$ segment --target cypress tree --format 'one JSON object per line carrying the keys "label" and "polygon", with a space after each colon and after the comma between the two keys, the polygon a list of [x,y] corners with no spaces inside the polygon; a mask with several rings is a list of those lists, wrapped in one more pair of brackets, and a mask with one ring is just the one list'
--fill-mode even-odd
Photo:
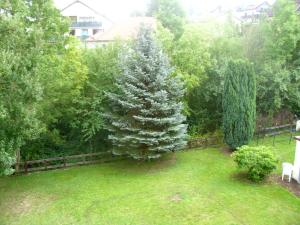
{"label": "cypress tree", "polygon": [[225,74],[225,78],[223,98],[223,125],[224,139],[231,149],[236,149],[236,148],[249,143],[253,135],[255,127],[256,111],[256,80],[252,65],[248,61],[239,60],[235,61],[231,60],[228,64]]}
{"label": "cypress tree", "polygon": [[111,133],[109,137],[113,145],[113,154],[122,155],[128,155],[136,159],[148,159],[161,157],[161,153],[178,150],[185,146],[186,129],[185,118],[182,114],[183,106],[181,100],[184,94],[183,84],[180,80],[170,75],[172,71],[167,59],[160,47],[155,41],[152,35],[152,30],[148,27],[141,26],[137,39],[133,44],[120,58],[120,63],[121,75],[117,77],[116,82],[117,92],[106,94],[111,104],[111,110],[106,115],[108,123],[108,128]]}

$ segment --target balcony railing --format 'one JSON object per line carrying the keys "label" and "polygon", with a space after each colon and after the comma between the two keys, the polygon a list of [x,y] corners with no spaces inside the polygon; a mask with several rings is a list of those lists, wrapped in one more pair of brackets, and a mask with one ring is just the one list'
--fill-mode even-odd
{"label": "balcony railing", "polygon": [[102,27],[102,23],[100,22],[93,21],[89,22],[73,22],[71,23],[71,27],[78,27],[82,28],[87,27]]}

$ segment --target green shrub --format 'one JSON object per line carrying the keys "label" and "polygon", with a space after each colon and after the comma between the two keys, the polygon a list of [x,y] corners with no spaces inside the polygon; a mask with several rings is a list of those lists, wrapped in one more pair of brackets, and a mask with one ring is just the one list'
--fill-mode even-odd
{"label": "green shrub", "polygon": [[272,150],[269,147],[263,146],[252,147],[250,146],[245,145],[241,147],[237,151],[232,154],[233,160],[237,163],[239,168],[244,168],[248,170],[248,174],[249,178],[253,181],[260,181],[262,180],[274,170],[276,169],[276,165],[278,161]]}
{"label": "green shrub", "polygon": [[13,141],[0,140],[0,176],[13,174],[14,170],[12,167],[15,163],[14,145]]}

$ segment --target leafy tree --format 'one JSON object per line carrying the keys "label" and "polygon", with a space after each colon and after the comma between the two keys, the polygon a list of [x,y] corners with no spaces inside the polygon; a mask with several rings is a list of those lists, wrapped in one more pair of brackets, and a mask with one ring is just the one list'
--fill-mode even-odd
{"label": "leafy tree", "polygon": [[281,0],[277,0],[274,4],[272,11],[273,16],[272,19],[265,28],[266,36],[266,43],[265,48],[266,54],[270,59],[275,60],[286,61],[291,59],[293,51],[295,49],[300,38],[300,19],[297,13],[296,9],[296,5],[294,1]]}
{"label": "leafy tree", "polygon": [[179,39],[182,34],[184,30],[183,26],[184,26],[185,13],[183,9],[178,0],[151,0],[150,5],[149,3],[147,15],[149,16],[153,16],[157,17],[157,18],[165,28],[167,28],[175,35],[175,39]]}
{"label": "leafy tree", "polygon": [[172,53],[172,63],[176,66],[177,72],[182,78],[185,82],[188,89],[190,89],[197,85],[206,78],[206,70],[211,64],[209,49],[210,37],[207,33],[198,28],[200,26],[191,25],[187,25],[181,38],[177,41]]}
{"label": "leafy tree", "polygon": [[83,92],[81,96],[78,101],[78,107],[76,119],[76,124],[80,129],[83,136],[83,140],[89,141],[102,129],[104,124],[102,115],[104,110],[108,104],[105,92],[111,92],[115,90],[114,82],[116,76],[119,72],[118,62],[118,58],[120,51],[122,47],[120,42],[108,44],[105,48],[86,49],[84,55],[84,61],[88,68],[88,79],[85,84]]}
{"label": "leafy tree", "polygon": [[[187,50],[183,50],[188,56],[187,62],[182,61],[186,57],[178,57],[182,65],[189,65],[189,67],[180,67],[184,71],[198,71],[193,73],[193,77],[197,77],[197,83],[188,82],[194,86],[189,85],[187,95],[188,115],[189,133],[193,135],[195,134],[211,132],[221,128],[222,120],[222,100],[224,81],[224,73],[229,59],[235,59],[244,58],[241,39],[238,31],[234,25],[230,21],[226,22],[221,26],[212,21],[206,25],[200,26],[194,30],[190,30],[190,35],[185,36],[185,32],[179,41],[180,43],[182,38],[187,38],[185,42],[189,44],[183,45],[178,44],[175,48],[179,48],[183,47]],[[189,81],[185,75],[184,80]]]}
{"label": "leafy tree", "polygon": [[51,76],[48,72],[49,67],[45,63],[49,56],[56,54],[64,47],[66,39],[65,34],[68,30],[68,23],[63,18],[50,0],[24,1],[20,0],[12,1],[5,0],[0,2],[0,58],[1,62],[0,67],[0,81],[1,85],[0,100],[0,139],[1,141],[0,174],[7,174],[13,172],[9,168],[15,159],[16,152],[29,140],[36,138],[45,128],[39,117],[39,107],[43,98],[44,90],[40,80],[47,76]]}
{"label": "leafy tree", "polygon": [[256,84],[255,77],[252,66],[248,62],[240,60],[233,61],[233,60],[228,63],[228,67],[225,74],[225,78],[223,100],[223,126],[224,136],[225,142],[229,145],[231,149],[235,149],[243,145],[248,144],[254,132],[255,126],[256,103],[255,99],[256,95]]}
{"label": "leafy tree", "polygon": [[300,74],[299,67],[293,71],[292,72],[290,77],[291,81],[287,88],[288,90],[287,96],[288,102],[286,105],[287,108],[292,112],[299,118],[300,118]]}
{"label": "leafy tree", "polygon": [[[42,97],[43,101],[39,102],[37,109],[38,114],[37,115],[39,120],[45,128],[40,134],[38,139],[28,140],[21,149],[21,155],[23,159],[30,160],[54,157],[70,154],[75,154],[82,145],[81,141],[81,135],[77,127],[74,127],[74,121],[76,120],[78,107],[78,99],[82,97],[83,88],[87,78],[87,68],[82,58],[82,49],[78,48],[79,43],[74,39],[70,37],[65,48],[60,49],[59,53],[48,54],[43,61],[43,67],[47,69],[47,76],[40,77],[40,84],[43,89]],[[84,145],[83,149],[87,149]]]}
{"label": "leafy tree", "polygon": [[300,19],[296,9],[295,1],[277,0],[273,5],[272,14],[272,18],[267,17],[262,19],[259,24],[255,24],[245,27],[244,37],[246,53],[249,60],[254,63],[255,71],[257,75],[257,111],[262,114],[266,114],[271,115],[286,107],[296,114],[299,109],[297,102],[300,95],[297,86],[297,81],[298,67],[297,62],[299,57]]}
{"label": "leafy tree", "polygon": [[111,132],[109,138],[113,144],[113,154],[127,154],[136,159],[142,159],[159,158],[162,152],[174,151],[181,148],[185,145],[185,141],[186,125],[184,124],[185,118],[181,113],[183,106],[180,101],[183,96],[184,92],[181,82],[177,79],[170,76],[171,70],[166,57],[162,52],[161,49],[154,40],[151,29],[145,27],[141,27],[138,37],[132,48],[128,49],[121,59],[121,64],[122,76],[117,77],[117,91],[112,93],[108,93],[108,97],[112,103],[112,113],[107,112],[108,124],[108,128]]}

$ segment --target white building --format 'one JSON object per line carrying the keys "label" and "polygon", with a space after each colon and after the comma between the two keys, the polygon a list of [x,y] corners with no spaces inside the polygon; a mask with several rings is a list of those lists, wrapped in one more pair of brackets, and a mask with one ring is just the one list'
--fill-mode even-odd
{"label": "white building", "polygon": [[212,20],[223,23],[224,21],[228,20],[228,16],[230,16],[232,21],[233,22],[238,25],[250,22],[250,23],[254,23],[258,22],[258,21],[262,15],[271,16],[272,16],[271,10],[272,6],[268,1],[264,1],[260,3],[255,5],[250,5],[235,7],[233,8],[229,6],[226,6],[220,5],[214,9],[208,12],[197,13],[193,12],[193,14],[189,16],[189,19],[193,22],[206,22]]}
{"label": "white building", "polygon": [[270,3],[266,1],[263,2],[257,5],[249,5],[245,7],[239,7],[236,11],[236,16],[245,22],[257,22],[262,14],[266,14],[266,15],[270,16],[269,14],[271,11],[271,7],[272,7]]}
{"label": "white building", "polygon": [[95,10],[83,2],[78,0],[76,0],[62,9],[61,14],[66,17],[69,17],[71,21],[70,30],[70,34],[75,36],[82,40],[84,40],[96,34],[96,33],[103,32],[108,29],[112,26],[112,21],[105,16],[99,13]]}

